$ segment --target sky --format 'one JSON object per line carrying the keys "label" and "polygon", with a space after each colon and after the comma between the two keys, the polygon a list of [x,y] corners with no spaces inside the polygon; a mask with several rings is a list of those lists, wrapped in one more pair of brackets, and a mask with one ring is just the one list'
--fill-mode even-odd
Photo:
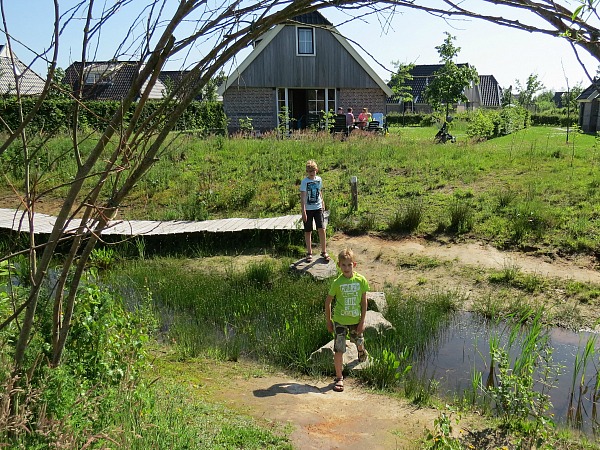
{"label": "sky", "polygon": [[[360,44],[362,49],[351,43],[384,81],[388,81],[394,68],[392,62],[423,64],[438,64],[440,59],[435,47],[442,44],[447,32],[456,37],[454,44],[461,49],[456,59],[456,63],[468,63],[476,68],[480,75],[493,75],[502,87],[515,86],[517,80],[524,86],[529,75],[535,74],[547,90],[562,91],[579,84],[586,88],[590,82],[569,44],[564,39],[502,27],[488,22],[472,20],[459,20],[447,21],[424,12],[404,8],[399,10],[383,29],[377,17],[365,15],[347,23],[349,15],[330,8],[322,11],[325,17],[332,22],[343,35]],[[27,47],[38,50],[46,48],[52,32],[53,4],[50,0],[7,0],[5,4],[5,12],[9,30],[16,39],[13,47],[17,56],[25,63],[31,63],[32,55]],[[110,53],[103,54],[101,48],[95,59],[109,59],[124,32],[129,28],[133,16],[124,10],[119,23],[103,31],[102,38],[103,48],[110,49]],[[59,67],[65,68],[73,62],[80,60],[80,30],[66,30],[62,39]],[[511,15],[517,18],[530,21],[531,16],[514,8],[507,10],[490,4],[484,7],[486,12],[496,15]],[[599,62],[581,49],[579,53],[590,75],[595,76]],[[188,61],[208,50],[198,43],[188,56]],[[46,73],[46,64],[39,60],[32,66],[41,76]],[[181,66],[181,61],[173,61],[167,64],[167,70],[178,70]],[[251,49],[246,49],[240,53],[232,65],[239,64]],[[75,0],[60,0],[61,6],[73,4]],[[5,37],[0,34],[0,44],[6,43]],[[480,0],[462,0],[467,3]]]}

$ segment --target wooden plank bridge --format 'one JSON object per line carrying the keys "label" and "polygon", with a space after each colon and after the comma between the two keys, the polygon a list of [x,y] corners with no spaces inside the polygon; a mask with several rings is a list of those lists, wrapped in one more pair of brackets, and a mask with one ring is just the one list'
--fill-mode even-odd
{"label": "wooden plank bridge", "polygon": [[[108,227],[103,231],[102,235],[138,236],[143,235],[168,235],[207,232],[215,233],[234,232],[248,230],[302,230],[301,214],[277,217],[253,219],[243,218],[234,218],[200,221],[184,221],[178,220],[170,221],[118,220],[110,222]],[[30,232],[29,225],[26,214],[22,211],[0,208],[0,229],[8,229],[20,232]],[[50,234],[55,223],[56,217],[40,213],[35,213],[33,228],[35,234]],[[80,224],[80,219],[72,219],[67,226],[67,232],[76,230]]]}

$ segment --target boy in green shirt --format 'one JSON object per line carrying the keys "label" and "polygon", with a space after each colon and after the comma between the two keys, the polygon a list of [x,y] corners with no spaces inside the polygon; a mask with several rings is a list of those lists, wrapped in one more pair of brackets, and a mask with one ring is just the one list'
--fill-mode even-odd
{"label": "boy in green shirt", "polygon": [[369,289],[368,281],[361,275],[354,271],[356,264],[352,250],[346,249],[338,254],[338,265],[342,273],[335,279],[330,288],[325,303],[325,313],[328,331],[335,332],[334,351],[334,364],[336,374],[334,388],[336,392],[344,391],[343,374],[343,355],[346,350],[346,337],[349,333],[351,342],[356,344],[360,363],[365,361],[368,355],[364,347],[364,340],[363,336],[364,324],[367,308],[367,299],[366,294]]}

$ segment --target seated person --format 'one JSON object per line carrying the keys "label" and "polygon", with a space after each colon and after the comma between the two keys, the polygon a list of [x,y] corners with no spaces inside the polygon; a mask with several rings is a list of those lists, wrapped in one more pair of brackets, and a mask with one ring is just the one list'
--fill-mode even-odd
{"label": "seated person", "polygon": [[347,110],[346,117],[346,126],[350,129],[354,127],[354,116],[352,112],[353,110],[350,106]]}
{"label": "seated person", "polygon": [[358,119],[358,127],[362,129],[364,129],[367,125],[372,119],[371,113],[368,110],[368,108],[363,108],[361,113],[359,114]]}

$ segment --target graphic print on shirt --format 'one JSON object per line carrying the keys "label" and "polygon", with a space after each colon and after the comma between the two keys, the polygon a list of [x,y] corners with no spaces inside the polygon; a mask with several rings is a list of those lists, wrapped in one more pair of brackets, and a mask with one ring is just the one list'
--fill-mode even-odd
{"label": "graphic print on shirt", "polygon": [[306,193],[307,191],[307,205],[314,205],[319,203],[319,182],[315,181],[311,182],[310,180],[307,184]]}
{"label": "graphic print on shirt", "polygon": [[349,283],[340,285],[340,289],[342,293],[343,297],[343,303],[344,307],[343,312],[342,310],[340,315],[357,317],[360,316],[360,309],[358,306],[360,301],[359,296],[360,288],[360,284],[355,282],[356,283]]}

